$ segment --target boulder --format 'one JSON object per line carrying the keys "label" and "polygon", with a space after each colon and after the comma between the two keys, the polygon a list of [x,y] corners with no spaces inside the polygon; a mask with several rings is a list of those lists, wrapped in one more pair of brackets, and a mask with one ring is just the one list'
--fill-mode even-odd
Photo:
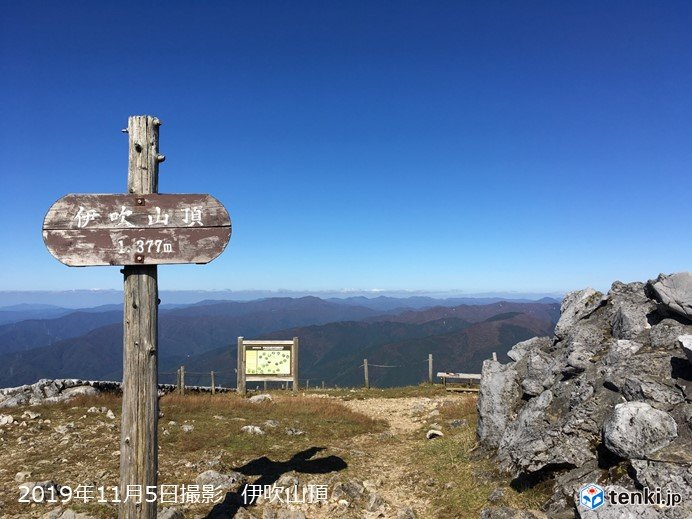
{"label": "boulder", "polygon": [[32,395],[25,393],[18,393],[8,397],[1,402],[0,403],[0,408],[10,408],[19,406],[28,405]]}
{"label": "boulder", "polygon": [[681,403],[685,400],[683,395],[675,386],[665,384],[647,377],[632,375],[631,378],[627,378],[624,382],[620,390],[623,396],[629,401],[646,401],[654,407],[658,407],[658,404],[663,404],[663,407]]}
{"label": "boulder", "polygon": [[510,351],[507,354],[513,361],[518,362],[530,351],[543,350],[550,346],[552,342],[549,337],[536,337],[520,342],[514,345]]}
{"label": "boulder", "polygon": [[[574,373],[585,371],[588,368],[590,363],[596,352],[587,345],[577,341],[571,343],[567,351],[566,365],[567,369],[561,372]],[[545,387],[550,387],[553,381]]]}
{"label": "boulder", "polygon": [[521,410],[518,416],[507,428],[501,439],[497,453],[501,468],[516,477],[525,474],[535,473],[551,467],[579,466],[596,456],[591,452],[588,436],[565,434],[560,424],[550,419],[554,415],[553,404],[560,406],[551,390],[546,390],[538,397],[530,400]]}
{"label": "boulder", "polygon": [[651,328],[647,315],[656,309],[656,305],[647,298],[644,283],[637,282],[626,284],[616,281],[612,285],[608,295],[608,304],[610,308],[611,333],[615,339],[634,339],[638,337],[646,330]]}
{"label": "boulder", "polygon": [[561,305],[561,316],[555,327],[555,336],[560,339],[565,338],[578,321],[587,317],[597,309],[603,302],[603,294],[590,288],[582,290],[570,292],[565,296]]}
{"label": "boulder", "polygon": [[240,428],[241,431],[248,434],[257,435],[263,435],[266,433],[257,426],[253,425],[247,425]]}
{"label": "boulder", "polygon": [[684,324],[674,319],[667,318],[662,320],[651,328],[649,335],[652,348],[657,350],[676,349],[676,341],[678,336],[692,334],[692,324]]}
{"label": "boulder", "polygon": [[667,276],[662,274],[654,281],[649,281],[648,286],[656,299],[671,315],[677,315],[682,317],[689,321],[692,321],[692,272],[683,272]]}
{"label": "boulder", "polygon": [[636,481],[643,487],[648,487],[652,489],[659,487],[669,491],[677,493],[682,496],[682,502],[692,507],[692,468],[691,464],[670,463],[645,460],[632,460],[631,465],[634,472]]}
{"label": "boulder", "polygon": [[480,441],[488,447],[497,448],[504,432],[510,420],[514,415],[514,409],[522,397],[516,370],[510,365],[504,365],[494,360],[487,360],[483,362],[482,373],[482,379],[477,402],[478,417],[477,428],[477,434]]}
{"label": "boulder", "polygon": [[674,387],[676,381],[672,378],[671,357],[670,351],[663,352],[657,351],[644,351],[633,355],[622,355],[612,362],[612,352],[607,355],[605,359],[606,365],[601,369],[605,386],[616,391],[621,391],[627,381],[634,377],[656,381]]}
{"label": "boulder", "polygon": [[385,503],[384,499],[378,494],[374,492],[371,492],[366,500],[366,504],[365,509],[370,512],[374,512],[384,507]]}
{"label": "boulder", "polygon": [[31,477],[31,472],[27,471],[21,471],[16,473],[15,478],[15,482],[20,483],[24,482],[25,481]]}
{"label": "boulder", "polygon": [[543,392],[543,390],[549,387],[554,383],[557,373],[554,368],[554,361],[549,355],[538,349],[534,349],[526,353],[523,358],[525,362],[524,374],[526,378],[522,381],[521,386],[524,394],[535,396]]}
{"label": "boulder", "polygon": [[259,403],[267,401],[267,402],[272,401],[272,396],[269,394],[258,394],[260,395],[255,395],[249,398],[248,401],[252,403]]}
{"label": "boulder", "polygon": [[95,387],[87,385],[72,387],[66,389],[61,392],[57,398],[61,401],[68,400],[77,396],[94,396],[99,394],[99,391]]}
{"label": "boulder", "polygon": [[640,350],[643,344],[630,340],[617,340],[610,343],[609,349],[605,359],[605,363],[611,365],[626,361]]}
{"label": "boulder", "polygon": [[333,486],[331,500],[338,500],[344,498],[348,499],[350,501],[358,500],[365,492],[365,487],[355,480],[351,480],[344,482],[338,482]]}
{"label": "boulder", "polygon": [[605,423],[603,427],[603,435],[604,445],[613,453],[623,458],[644,459],[650,454],[670,444],[678,435],[676,422],[668,413],[654,408],[645,402],[627,402],[616,405],[612,415]]}

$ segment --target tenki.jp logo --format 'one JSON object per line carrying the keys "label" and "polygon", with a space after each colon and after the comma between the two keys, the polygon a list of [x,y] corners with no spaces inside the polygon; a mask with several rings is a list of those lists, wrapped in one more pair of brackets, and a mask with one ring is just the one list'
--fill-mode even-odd
{"label": "tenki.jp logo", "polygon": [[605,500],[605,493],[603,488],[594,484],[589,484],[581,489],[579,494],[580,496],[580,501],[581,505],[591,510],[595,510],[604,504]]}

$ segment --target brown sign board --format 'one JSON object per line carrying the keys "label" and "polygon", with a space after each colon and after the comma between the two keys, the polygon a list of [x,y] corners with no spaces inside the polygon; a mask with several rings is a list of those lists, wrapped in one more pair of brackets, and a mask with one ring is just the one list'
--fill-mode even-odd
{"label": "brown sign board", "polygon": [[43,237],[46,247],[55,258],[69,266],[182,264],[187,263],[208,263],[222,253],[231,236],[231,222],[228,213],[222,204],[212,196],[204,194],[69,194],[55,202],[47,212],[43,225]]}

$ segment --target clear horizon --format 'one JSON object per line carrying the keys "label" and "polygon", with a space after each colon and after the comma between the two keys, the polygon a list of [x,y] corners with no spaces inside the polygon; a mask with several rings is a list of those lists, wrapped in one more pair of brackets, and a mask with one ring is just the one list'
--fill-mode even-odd
{"label": "clear horizon", "polygon": [[[162,119],[160,146],[167,159],[161,166],[159,186],[161,193],[210,193],[226,205],[234,224],[227,251],[209,265],[164,266],[159,269],[160,290],[273,289],[324,291],[336,286],[445,292],[460,286],[465,293],[512,292],[560,293],[589,286],[605,291],[613,281],[645,281],[663,273],[691,270],[692,242],[684,231],[690,208],[692,149],[692,3],[673,1],[560,2],[290,2],[199,4],[172,0],[163,6],[126,1],[110,4],[76,1],[73,7],[30,0],[5,4],[0,26],[0,94],[6,101],[0,124],[0,197],[6,222],[0,227],[2,290],[120,289],[119,268],[68,268],[51,257],[41,240],[41,223],[50,204],[67,193],[119,193],[126,189],[127,139],[120,132],[129,115],[150,114]],[[149,34],[156,19],[156,37],[148,39],[145,52],[135,34]]]}
{"label": "clear horizon", "polygon": [[[419,297],[425,297],[437,300],[452,299],[480,299],[539,300],[546,297],[561,300],[563,293],[496,292],[490,293],[472,293],[456,291],[439,292],[423,291],[362,291],[356,290],[346,291],[254,290],[226,290],[222,289],[202,290],[176,290],[160,289],[161,304],[192,304],[208,300],[231,301],[242,302],[277,297],[295,298],[313,296],[325,299],[345,299],[353,297],[365,297],[373,299],[383,296],[390,298],[404,299]],[[72,289],[64,291],[8,291],[0,290],[0,308],[22,305],[39,305],[43,304],[73,308],[89,308],[106,304],[122,304],[123,290],[113,289]]]}

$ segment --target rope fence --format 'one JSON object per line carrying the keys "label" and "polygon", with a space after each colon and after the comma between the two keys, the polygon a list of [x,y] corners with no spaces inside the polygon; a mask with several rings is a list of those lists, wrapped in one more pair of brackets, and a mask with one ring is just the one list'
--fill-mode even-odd
{"label": "rope fence", "polygon": [[[218,370],[203,372],[186,370],[185,366],[181,366],[176,372],[159,372],[159,377],[176,377],[175,382],[171,384],[164,384],[175,387],[178,394],[184,394],[186,389],[190,389],[194,391],[209,391],[214,394],[218,391],[224,391],[235,390],[235,381],[237,369]],[[433,355],[429,354],[427,359],[394,365],[390,364],[373,364],[364,359],[362,364],[349,366],[329,379],[329,387],[339,388],[337,383],[349,376],[352,381],[356,376],[355,371],[363,369],[364,386],[367,390],[370,386],[369,368],[388,369],[420,368],[422,364],[428,364],[427,382],[433,385]],[[318,378],[297,378],[298,382],[302,390],[317,389],[326,389],[325,380]],[[266,390],[270,383],[274,386],[279,384],[282,389],[289,389],[289,384],[284,381],[277,381],[267,380],[255,386],[259,390],[261,386]],[[228,382],[227,387],[223,387],[219,382],[221,378]],[[441,372],[437,375],[442,377],[446,386],[446,379]],[[453,374],[447,373],[448,378],[454,378]],[[493,352],[493,360],[497,360],[497,356]]]}

